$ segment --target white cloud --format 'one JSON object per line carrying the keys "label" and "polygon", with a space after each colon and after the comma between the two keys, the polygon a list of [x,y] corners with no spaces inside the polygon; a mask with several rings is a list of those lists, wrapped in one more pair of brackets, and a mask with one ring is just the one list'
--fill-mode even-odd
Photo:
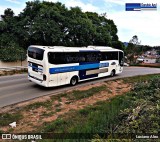
{"label": "white cloud", "polygon": [[17,0],[5,0],[16,4],[20,4],[21,3]]}
{"label": "white cloud", "polygon": [[118,34],[121,41],[128,41],[133,37],[131,36],[137,35],[142,42],[142,44],[155,45],[160,45],[160,40],[159,42],[160,36],[160,32],[159,23],[160,19],[159,12],[157,11],[145,11],[143,12],[119,12],[111,13],[109,14],[109,18],[113,19],[118,28]]}
{"label": "white cloud", "polygon": [[105,0],[106,3],[109,3],[107,2],[112,3],[122,5],[124,5],[126,0]]}
{"label": "white cloud", "polygon": [[[160,32],[159,23],[160,19],[159,12],[159,7],[158,8],[157,6],[158,11],[143,11],[139,12],[129,11],[125,11],[125,3],[157,3],[158,5],[159,6],[160,5],[160,1],[158,0],[151,0],[153,1],[147,0],[104,0],[105,2],[105,6],[107,7],[111,10],[107,10],[107,17],[114,20],[114,22],[117,26],[118,30],[118,35],[120,40],[123,41],[128,41],[135,35],[137,35],[141,41],[141,44],[147,45],[151,45],[155,46],[156,45],[160,45]],[[112,5],[116,4],[124,7],[124,10],[123,11],[119,11],[119,9],[113,9]],[[111,4],[111,6],[109,8],[107,4]]]}
{"label": "white cloud", "polygon": [[108,2],[121,5],[125,5],[125,3],[157,3],[158,4],[159,3],[160,5],[160,1],[158,0],[151,0],[153,1],[149,0],[103,0],[107,3]]}
{"label": "white cloud", "polygon": [[96,12],[100,11],[100,8],[99,8],[95,6],[90,3],[88,3],[86,4],[79,0],[67,0],[65,3],[66,6],[69,7],[76,7],[77,6],[81,8],[83,10],[81,11],[87,12],[85,11]]}
{"label": "white cloud", "polygon": [[43,0],[45,1],[54,2],[58,2],[58,1],[62,3],[62,4],[66,4],[64,5],[69,8],[72,7],[76,7],[77,6],[81,8],[83,10],[81,11],[87,12],[85,11],[96,12],[100,11],[100,8],[95,6],[90,3],[84,4],[86,3],[84,3],[80,0]]}
{"label": "white cloud", "polygon": [[4,14],[4,10],[8,8],[11,8],[15,14],[16,15],[21,14],[19,13],[23,11],[22,10],[25,8],[25,4],[21,5],[20,7],[16,7],[4,6],[0,6],[0,15],[3,15]]}

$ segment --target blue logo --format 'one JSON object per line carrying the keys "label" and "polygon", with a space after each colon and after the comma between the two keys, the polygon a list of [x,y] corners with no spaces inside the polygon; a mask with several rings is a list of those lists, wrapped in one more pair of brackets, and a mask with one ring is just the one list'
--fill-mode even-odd
{"label": "blue logo", "polygon": [[126,3],[126,11],[153,11],[157,10],[157,3],[145,3],[147,4],[143,3]]}

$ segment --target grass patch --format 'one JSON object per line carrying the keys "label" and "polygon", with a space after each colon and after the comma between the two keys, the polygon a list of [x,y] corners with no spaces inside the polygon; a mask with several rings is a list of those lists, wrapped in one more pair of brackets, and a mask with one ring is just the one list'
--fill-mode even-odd
{"label": "grass patch", "polygon": [[102,92],[100,91],[105,91],[107,89],[105,85],[97,87],[90,88],[92,89],[82,91],[76,90],[73,91],[68,93],[67,95],[67,93],[63,93],[55,96],[51,96],[51,100],[53,101],[57,100],[61,102],[62,101],[61,99],[62,97],[66,97],[68,100],[68,102],[66,104],[72,103],[69,101],[73,100],[71,101],[76,100],[78,100],[92,96],[97,93]]}
{"label": "grass patch", "polygon": [[19,113],[14,114],[6,113],[4,114],[0,114],[0,126],[7,126],[11,123],[15,121],[17,122],[18,121],[21,119],[22,119],[22,115]]}
{"label": "grass patch", "polygon": [[123,79],[123,82],[128,83],[142,82],[145,81],[149,80],[153,78],[160,78],[160,74],[152,74],[150,75],[145,75],[141,76],[129,77]]}
{"label": "grass patch", "polygon": [[143,76],[139,80],[137,77],[128,79],[134,81],[132,80],[140,81],[139,83],[135,84],[133,90],[121,96],[114,97],[108,101],[104,101],[98,102],[93,106],[89,106],[81,110],[77,111],[68,112],[67,116],[62,116],[55,121],[50,123],[45,123],[41,130],[42,132],[67,133],[109,133],[148,133],[158,133],[159,129],[160,115],[159,117],[160,107],[160,80],[159,75],[150,75],[148,76]]}
{"label": "grass patch", "polygon": [[61,111],[61,108],[55,108],[57,109],[54,111],[59,112]]}
{"label": "grass patch", "polygon": [[[51,99],[44,102],[36,102],[25,107],[26,110],[36,109],[40,107],[44,107],[48,109],[50,109],[52,106],[54,101],[57,100],[60,102],[62,101],[61,98],[62,97],[64,97],[68,94],[59,94],[55,96],[51,96],[50,98]],[[58,103],[58,104],[54,106],[57,107],[58,107],[62,104]]]}
{"label": "grass patch", "polygon": [[65,121],[61,119],[58,119],[53,122],[55,123],[50,123],[50,124],[49,126],[46,122],[44,125],[46,125],[45,128],[46,129],[41,131],[43,132],[51,132],[55,131],[57,126],[59,126],[64,127],[62,126],[66,124],[66,122]]}
{"label": "grass patch", "polygon": [[[103,129],[107,127],[109,129],[111,128],[111,124],[114,122],[117,122],[118,124],[118,119],[119,118],[115,119],[115,115],[116,117],[122,108],[123,109],[130,106],[130,102],[129,101],[125,102],[123,101],[126,96],[120,96],[113,99],[106,103],[105,101],[103,102],[98,102],[95,106],[91,106],[84,109],[80,110],[77,112],[74,111],[74,112],[68,114],[69,117],[65,119],[61,118],[51,123],[50,123],[44,127],[43,131],[46,132],[53,132],[52,126],[51,129],[49,129],[47,128],[51,126],[47,126],[50,125],[54,126],[54,130],[57,132],[66,132],[75,133],[73,132],[80,133],[89,133],[93,132],[94,133],[98,133],[101,128],[101,132],[105,132],[104,131]],[[63,122],[63,126],[61,123]],[[60,121],[61,120],[62,120],[64,121]],[[59,123],[56,122],[58,121]]]}
{"label": "grass patch", "polygon": [[66,97],[67,95],[67,93],[63,93],[61,94],[55,95],[50,97],[52,101],[59,100],[60,102],[62,97]]}
{"label": "grass patch", "polygon": [[89,109],[81,109],[80,111],[79,109],[79,114],[83,116],[87,116],[89,113]]}
{"label": "grass patch", "polygon": [[112,92],[112,90],[108,88],[107,87],[105,91],[108,91],[106,92],[111,94]]}
{"label": "grass patch", "polygon": [[67,98],[69,98],[69,100],[78,100],[92,96],[96,94],[96,93],[100,93],[101,91],[105,91],[106,90],[106,86],[104,85],[97,87],[90,88],[92,89],[82,91],[76,90],[72,91],[71,93],[67,95]]}
{"label": "grass patch", "polygon": [[54,106],[56,107],[60,107],[61,105],[61,103],[59,103]]}
{"label": "grass patch", "polygon": [[54,112],[47,112],[49,113],[46,112],[41,115],[44,117],[48,117],[54,115]]}
{"label": "grass patch", "polygon": [[72,102],[71,101],[67,101],[67,102],[64,103],[66,104],[71,104]]}
{"label": "grass patch", "polygon": [[24,108],[28,110],[35,109],[36,109],[40,107],[44,107],[50,109],[52,105],[53,102],[49,100],[48,101],[42,102],[37,102],[29,105]]}

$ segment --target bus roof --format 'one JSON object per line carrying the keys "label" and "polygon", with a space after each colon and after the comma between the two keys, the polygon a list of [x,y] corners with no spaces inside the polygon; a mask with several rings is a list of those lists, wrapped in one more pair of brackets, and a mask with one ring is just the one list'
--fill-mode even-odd
{"label": "bus roof", "polygon": [[106,46],[94,46],[80,47],[72,47],[58,46],[47,46],[33,45],[28,46],[30,47],[34,47],[38,48],[43,49],[49,52],[58,52],[56,51],[61,52],[65,52],[63,51],[68,52],[72,52],[87,51],[120,51],[124,52],[121,50]]}

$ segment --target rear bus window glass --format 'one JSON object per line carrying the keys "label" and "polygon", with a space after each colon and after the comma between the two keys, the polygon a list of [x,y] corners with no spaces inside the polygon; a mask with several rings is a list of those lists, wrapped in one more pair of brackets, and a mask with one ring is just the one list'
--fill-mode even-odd
{"label": "rear bus window glass", "polygon": [[29,47],[28,50],[28,55],[31,59],[32,58],[39,60],[43,60],[44,50],[42,49],[37,48],[33,47]]}

